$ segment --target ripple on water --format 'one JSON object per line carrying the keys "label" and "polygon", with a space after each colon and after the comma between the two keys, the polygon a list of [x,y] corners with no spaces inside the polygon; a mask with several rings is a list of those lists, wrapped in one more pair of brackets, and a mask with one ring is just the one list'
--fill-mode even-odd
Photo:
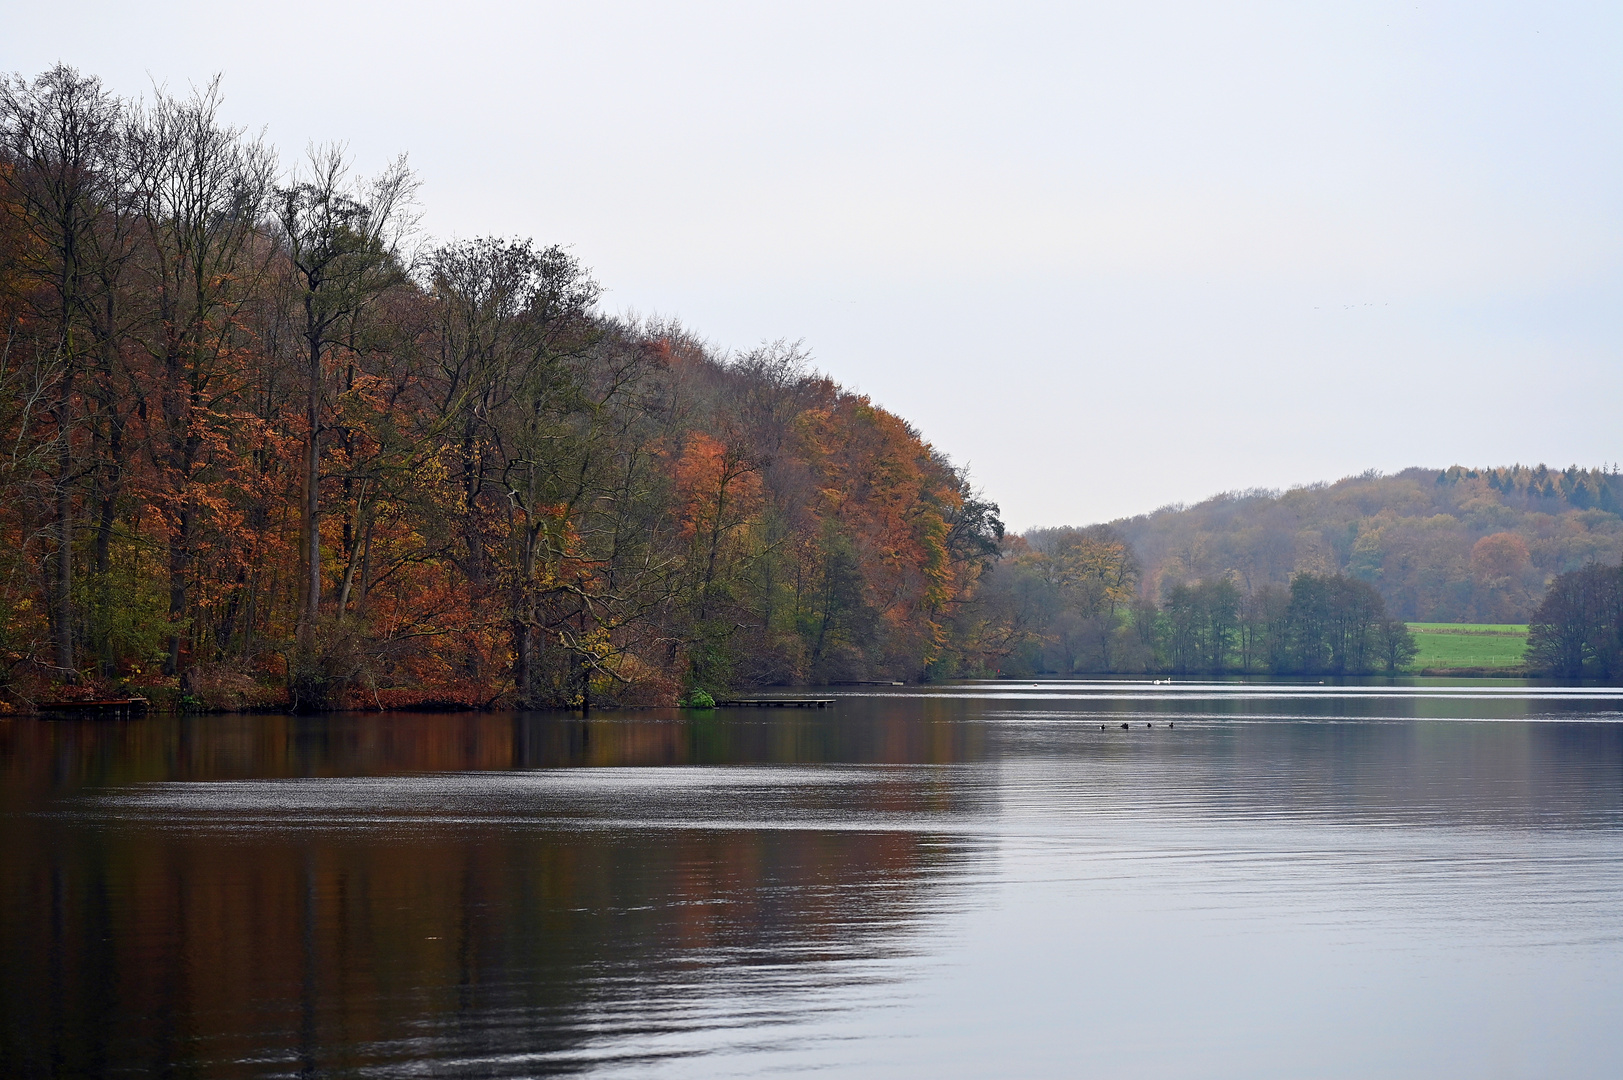
{"label": "ripple on water", "polygon": [[[56,727],[49,769],[107,760],[106,776],[0,816],[7,872],[0,884],[2,1052],[88,1074],[105,1065],[207,1076],[598,1075],[715,1077],[801,1070],[865,1076],[1613,1076],[1623,1072],[1623,735],[1616,689],[1329,687],[1078,682],[845,694],[835,708],[805,716],[639,717],[300,721],[279,745],[249,720],[133,726],[126,744],[95,728]],[[406,729],[478,760],[524,760],[517,744],[559,748],[538,768],[408,768],[344,748],[395,746]],[[296,769],[263,747],[297,743]],[[677,764],[625,767],[656,752]]]}

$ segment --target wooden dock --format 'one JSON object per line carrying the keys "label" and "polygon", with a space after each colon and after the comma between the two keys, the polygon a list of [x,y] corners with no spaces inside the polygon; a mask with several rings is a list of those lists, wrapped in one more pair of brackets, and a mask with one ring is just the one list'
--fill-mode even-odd
{"label": "wooden dock", "polygon": [[834,705],[835,699],[829,698],[745,698],[721,700],[716,702],[717,707],[764,707],[787,708],[826,708]]}
{"label": "wooden dock", "polygon": [[141,697],[113,699],[71,700],[38,703],[36,707],[42,716],[51,717],[126,719],[145,715],[148,707],[148,699]]}

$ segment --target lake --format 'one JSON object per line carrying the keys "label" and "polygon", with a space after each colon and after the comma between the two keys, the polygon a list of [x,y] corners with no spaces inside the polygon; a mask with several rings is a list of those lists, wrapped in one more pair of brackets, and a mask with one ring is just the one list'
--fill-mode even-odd
{"label": "lake", "polygon": [[1623,690],[1420,684],[1362,686],[1049,682],[832,690],[833,708],[554,714],[157,717],[129,722],[0,720],[0,1071],[7,1075],[728,1077],[816,1071],[866,1077],[1614,1077],[1623,1075]]}

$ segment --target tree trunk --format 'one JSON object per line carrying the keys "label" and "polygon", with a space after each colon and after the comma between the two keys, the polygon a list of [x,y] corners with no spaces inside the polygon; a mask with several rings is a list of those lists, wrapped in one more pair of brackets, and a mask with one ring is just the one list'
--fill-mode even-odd
{"label": "tree trunk", "polygon": [[171,540],[169,555],[169,618],[172,628],[164,674],[172,676],[179,674],[182,639],[180,627],[184,619],[187,599],[187,574],[189,566],[193,512],[188,500],[180,509],[175,534]]}
{"label": "tree trunk", "polygon": [[532,707],[534,703],[533,686],[533,632],[529,623],[520,618],[512,621],[514,660],[514,679],[518,705],[522,708]]}
{"label": "tree trunk", "polygon": [[314,649],[315,625],[321,599],[321,576],[319,518],[319,462],[321,350],[319,335],[313,331],[309,339],[309,379],[307,409],[308,434],[306,439],[301,514],[301,533],[304,542],[301,591],[301,609],[296,631],[298,648],[307,654]]}
{"label": "tree trunk", "polygon": [[357,501],[357,517],[365,520],[364,526],[358,521],[349,529],[350,541],[347,547],[347,563],[336,607],[340,617],[347,614],[357,572],[365,561],[363,551],[369,553],[373,526],[372,520],[365,514],[364,509],[368,484],[363,479]]}
{"label": "tree trunk", "polygon": [[514,680],[519,706],[527,708],[535,706],[534,669],[534,634],[535,612],[532,598],[538,534],[539,528],[527,521],[523,525],[520,567],[520,579],[517,585],[514,623]]}
{"label": "tree trunk", "polygon": [[69,480],[71,461],[65,437],[56,488],[57,542],[54,594],[52,598],[53,618],[56,632],[55,661],[65,678],[76,681],[72,594],[73,574],[73,502]]}

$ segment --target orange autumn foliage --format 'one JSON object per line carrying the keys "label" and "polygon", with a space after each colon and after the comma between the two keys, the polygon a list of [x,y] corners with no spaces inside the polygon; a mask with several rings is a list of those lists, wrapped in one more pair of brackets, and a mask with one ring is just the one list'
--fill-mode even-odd
{"label": "orange autumn foliage", "polygon": [[[676,325],[619,321],[595,310],[599,287],[568,251],[497,239],[431,245],[421,266],[406,266],[383,222],[413,187],[406,173],[323,189],[315,172],[276,181],[264,146],[214,121],[214,90],[133,113],[80,73],[59,66],[6,100],[11,111],[78,109],[123,120],[98,126],[69,187],[49,182],[68,151],[15,135],[27,125],[0,125],[0,301],[7,343],[0,482],[0,698],[23,703],[47,694],[135,689],[186,707],[292,704],[306,708],[668,703],[687,688],[940,675],[968,652],[960,617],[1002,536],[995,508],[905,422],[811,370],[802,354],[779,344],[734,357],[716,355]],[[157,177],[226,200],[196,208],[167,200]],[[152,126],[165,117],[193,135],[181,153]]]}

